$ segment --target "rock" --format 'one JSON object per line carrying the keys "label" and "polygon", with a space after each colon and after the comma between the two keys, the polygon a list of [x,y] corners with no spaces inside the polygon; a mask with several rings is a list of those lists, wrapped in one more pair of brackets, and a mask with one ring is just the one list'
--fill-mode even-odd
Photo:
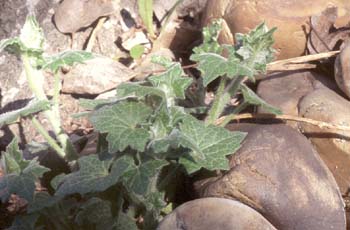
{"label": "rock", "polygon": [[328,6],[337,6],[339,17],[336,22],[336,27],[343,27],[349,22],[350,10],[350,1],[346,0],[320,0],[316,1],[310,0],[286,0],[282,1],[276,0],[263,0],[257,1],[235,0],[230,1],[226,0],[208,0],[206,9],[203,18],[203,24],[206,25],[214,18],[223,18],[225,22],[225,36],[221,36],[220,42],[224,44],[228,44],[233,42],[233,38],[232,34],[239,33],[246,33],[265,20],[269,28],[276,27],[279,29],[274,33],[275,44],[274,46],[277,51],[277,59],[283,59],[298,56],[304,53],[306,46],[306,36],[310,30],[309,22],[312,15],[320,13],[325,10]]}
{"label": "rock", "polygon": [[337,185],[331,173],[322,161],[308,140],[298,132],[284,124],[270,125],[232,125],[227,128],[231,130],[248,131],[248,134],[241,147],[230,159],[231,170],[221,176],[197,182],[196,189],[201,197],[223,197],[237,200],[252,207],[261,214],[278,229],[306,229],[310,230],[335,229],[345,229],[345,217],[344,204]]}
{"label": "rock", "polygon": [[227,199],[219,198],[204,198],[191,201],[184,204],[175,209],[174,211],[165,217],[156,230],[180,230],[184,229],[199,230],[211,230],[215,229],[226,230],[242,230],[247,229],[262,230],[277,229],[263,217],[259,213],[247,206],[239,202]]}
{"label": "rock", "polygon": [[166,71],[164,67],[158,64],[152,62],[152,61],[153,56],[160,56],[166,58],[170,60],[175,60],[175,57],[173,53],[170,49],[165,48],[161,48],[158,50],[152,50],[152,52],[148,54],[144,57],[142,61],[134,70],[136,73],[135,79],[139,81],[142,81],[152,73],[158,73],[162,71]]}
{"label": "rock", "polygon": [[[257,94],[264,100],[268,103],[280,109],[284,114],[293,115],[298,115],[298,110],[297,106],[300,98],[312,90],[313,90],[312,81],[313,76],[311,72],[305,71],[292,71],[294,72],[281,73],[270,75],[264,79],[260,81],[257,90]],[[263,109],[259,108],[258,112],[264,112]]]}
{"label": "rock", "polygon": [[[298,116],[298,104],[300,99],[308,93],[312,91],[316,88],[323,87],[328,87],[335,90],[339,91],[339,90],[335,83],[328,77],[313,72],[307,71],[290,71],[288,72],[280,73],[268,75],[267,77],[260,81],[257,90],[257,94],[264,100],[268,103],[278,108],[285,114],[294,116]],[[298,128],[298,124],[296,122],[288,121],[286,123],[294,128]],[[258,108],[258,112],[262,113],[266,112],[262,108]]]}
{"label": "rock", "polygon": [[[336,130],[322,129],[316,126],[312,126],[306,123],[305,122],[302,126],[303,131],[310,139],[313,144],[314,144],[320,155],[334,175],[340,187],[342,194],[347,194],[350,184],[350,131],[345,132],[335,133]],[[326,122],[337,125],[341,125],[350,126],[350,102],[327,88],[319,88],[305,96],[299,103],[299,115],[303,117],[309,118]]]}
{"label": "rock", "polygon": [[62,92],[76,94],[99,94],[105,92],[114,88],[123,82],[130,80],[134,76],[134,72],[126,67],[120,63],[113,60],[109,58],[101,57],[97,57],[87,61],[83,64],[79,64],[73,67],[68,73],[63,76],[63,81]]}
{"label": "rock", "polygon": [[346,94],[349,99],[350,97],[350,41],[347,41],[343,46],[341,50],[341,53],[337,56],[334,67],[335,67],[335,79],[337,84],[342,91]]}
{"label": "rock", "polygon": [[85,1],[77,0],[64,0],[58,7],[55,12],[54,19],[57,28],[60,32],[65,33],[73,33],[77,31],[82,28],[87,27],[100,17],[108,15],[113,13],[118,10],[118,0],[83,0]]}

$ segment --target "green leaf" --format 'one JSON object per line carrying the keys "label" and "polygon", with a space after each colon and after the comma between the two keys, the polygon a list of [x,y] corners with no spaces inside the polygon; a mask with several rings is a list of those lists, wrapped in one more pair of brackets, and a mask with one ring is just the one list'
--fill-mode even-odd
{"label": "green leaf", "polygon": [[30,202],[33,198],[35,187],[35,182],[46,172],[50,170],[43,166],[39,165],[37,158],[35,158],[29,161],[24,159],[22,153],[18,147],[18,143],[16,138],[14,138],[7,148],[6,152],[2,153],[1,160],[4,170],[6,176],[0,177],[0,198],[2,202],[7,201],[11,194],[16,194]]}
{"label": "green leaf", "polygon": [[148,95],[155,95],[165,99],[165,93],[161,90],[151,86],[147,86],[141,85],[137,83],[121,83],[117,88],[117,95],[119,98],[126,97],[135,97],[139,99],[144,97]]}
{"label": "green leaf", "polygon": [[21,151],[19,150],[17,137],[16,139],[15,137],[11,142],[6,148],[6,152],[2,152],[2,158],[1,158],[3,169],[5,173],[5,174],[9,174],[13,173],[17,175],[19,175],[24,168],[29,164],[29,161],[23,159],[23,157]]}
{"label": "green leaf", "polygon": [[279,115],[280,114],[282,114],[282,111],[279,109],[270,105],[262,99],[255,94],[250,88],[243,84],[241,84],[241,89],[244,99],[244,101],[254,105],[260,106],[267,112]]}
{"label": "green leaf", "polygon": [[30,15],[29,17],[28,15],[19,37],[16,37],[0,41],[0,53],[4,49],[10,53],[17,54],[17,55],[25,53],[33,59],[30,61],[35,61],[37,65],[42,61],[43,45],[44,39],[42,30],[39,26],[38,22],[36,21],[35,17]]}
{"label": "green leaf", "polygon": [[138,0],[138,3],[139,13],[151,37],[155,37],[155,36],[153,28],[153,0]]}
{"label": "green leaf", "polygon": [[35,224],[39,216],[38,214],[33,214],[29,215],[16,215],[14,220],[10,228],[6,229],[9,230],[35,230]]}
{"label": "green leaf", "polygon": [[41,111],[46,110],[50,108],[50,102],[47,100],[32,100],[23,108],[13,111],[11,111],[6,113],[0,114],[0,127],[6,124],[10,124],[16,121],[21,117],[24,117]]}
{"label": "green leaf", "polygon": [[9,174],[2,177],[0,177],[0,198],[2,203],[5,203],[9,198],[11,194],[16,194],[20,197],[23,198],[29,202],[31,202],[33,198],[33,196],[35,189],[35,183],[32,177],[27,175],[21,175]]}
{"label": "green leaf", "polygon": [[34,179],[38,179],[43,176],[44,173],[49,171],[51,170],[47,168],[43,166],[42,167],[39,163],[38,158],[37,156],[36,158],[32,159],[27,166],[27,167],[22,170],[22,174],[25,175],[31,176]]}
{"label": "green leaf", "polygon": [[129,146],[134,149],[140,151],[144,151],[146,144],[150,140],[150,135],[147,128],[143,128],[142,125],[146,123],[152,112],[151,108],[141,103],[124,101],[110,106],[105,106],[96,111],[93,112],[90,119],[96,129],[103,133],[108,133],[107,138],[109,145],[109,151],[111,152],[122,151]]}
{"label": "green leaf", "polygon": [[192,82],[192,79],[188,77],[184,77],[185,75],[180,64],[181,63],[174,63],[170,66],[169,66],[165,72],[159,75],[149,77],[148,79],[154,87],[155,87],[163,91],[167,100],[167,103],[168,107],[173,106],[174,104],[174,100],[177,99],[185,99],[185,90],[189,87]]}
{"label": "green leaf", "polygon": [[[83,194],[94,192],[98,192],[103,191],[117,183],[121,175],[129,168],[131,163],[125,160],[125,158],[121,158],[114,162],[112,160],[100,161],[97,155],[91,155],[79,158],[78,160],[79,170],[70,174],[66,175],[63,179],[63,183],[59,185],[55,195],[60,196],[64,196],[76,193]],[[111,170],[110,168],[113,163]]]}
{"label": "green leaf", "polygon": [[171,146],[178,147],[179,133],[176,127],[178,124],[186,115],[182,108],[178,107],[172,107],[168,109],[163,105],[160,109],[155,120],[150,128],[152,135],[152,140],[150,145],[155,153],[167,152],[168,148]]}
{"label": "green leaf", "polygon": [[141,57],[145,50],[144,46],[140,44],[133,46],[130,50],[130,56],[134,59],[139,59]]}
{"label": "green leaf", "polygon": [[75,222],[80,226],[85,225],[83,226],[90,225],[88,226],[95,225],[97,229],[113,229],[113,226],[109,226],[115,224],[112,222],[114,222],[112,213],[111,208],[111,203],[108,201],[106,201],[96,197],[93,197],[87,201],[82,205],[81,205],[79,209],[80,209],[75,218]]}
{"label": "green leaf", "polygon": [[136,221],[126,214],[122,212],[120,212],[118,216],[117,226],[116,229],[119,230],[138,230],[138,228],[135,222],[137,222]]}
{"label": "green leaf", "polygon": [[84,63],[84,61],[94,58],[93,54],[91,52],[81,51],[75,51],[69,50],[58,54],[57,55],[46,58],[44,63],[42,67],[44,69],[48,69],[52,71],[52,72],[56,72],[58,71],[60,67],[67,66],[71,66],[75,64],[76,63]]}
{"label": "green leaf", "polygon": [[255,70],[251,68],[247,65],[245,63],[241,63],[238,59],[227,59],[224,57],[214,53],[203,53],[198,55],[192,60],[198,61],[198,68],[203,74],[203,85],[206,86],[213,81],[219,77],[226,75],[229,79],[237,76],[247,76],[251,77],[255,74]]}
{"label": "green leaf", "polygon": [[[126,171],[125,169],[122,179],[127,187],[133,192],[137,195],[142,196],[146,196],[155,191],[154,189],[157,182],[159,172],[164,166],[168,164],[168,162],[164,160],[152,159],[142,163],[139,165],[132,164]],[[128,162],[132,162],[131,161],[130,156]]]}
{"label": "green leaf", "polygon": [[275,32],[276,28],[269,30],[264,22],[256,27],[256,28],[245,35],[241,34],[236,34],[235,38],[238,48],[236,53],[243,59],[245,63],[247,63],[256,70],[262,71],[266,71],[266,64],[273,60],[274,48],[273,50],[272,46],[274,42],[273,37],[273,33]]}
{"label": "green leaf", "polygon": [[190,153],[185,155],[180,158],[180,162],[184,165],[190,175],[203,167],[209,170],[220,169],[225,170],[229,169],[228,162],[226,156],[235,153],[238,149],[246,134],[239,132],[230,132],[224,128],[218,127],[212,125],[206,126],[203,122],[199,121],[191,116],[188,116],[179,127],[182,135],[181,144],[184,147],[191,149]]}
{"label": "green leaf", "polygon": [[29,49],[31,49],[42,50],[43,48],[44,39],[44,35],[42,30],[39,25],[39,24],[33,15],[29,15],[26,19],[25,23],[21,31],[19,38],[22,43]]}
{"label": "green leaf", "polygon": [[21,42],[18,37],[14,37],[16,38],[5,39],[0,41],[0,52],[5,49],[9,49],[10,53],[19,53],[19,52],[24,45]]}
{"label": "green leaf", "polygon": [[152,56],[151,57],[151,61],[152,63],[160,65],[166,68],[169,68],[175,63],[168,57],[158,55],[154,55]]}
{"label": "green leaf", "polygon": [[38,192],[36,193],[35,193],[33,201],[28,205],[27,211],[29,214],[32,213],[37,212],[45,208],[51,207],[52,206],[59,202],[62,199],[56,196],[52,196],[46,192]]}
{"label": "green leaf", "polygon": [[200,46],[196,47],[193,49],[194,53],[191,57],[191,60],[196,57],[196,55],[203,53],[212,53],[221,54],[223,49],[222,48],[218,42],[218,38],[221,30],[222,28],[222,21],[223,20],[219,19],[211,22],[209,26],[203,28],[203,33],[202,31],[203,37],[203,42]]}

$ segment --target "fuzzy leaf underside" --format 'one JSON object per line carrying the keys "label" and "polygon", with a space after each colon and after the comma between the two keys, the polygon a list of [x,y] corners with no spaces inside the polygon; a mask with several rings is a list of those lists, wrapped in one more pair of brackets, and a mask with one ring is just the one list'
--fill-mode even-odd
{"label": "fuzzy leaf underside", "polygon": [[181,146],[191,149],[190,153],[185,155],[180,158],[180,162],[184,165],[190,175],[203,167],[209,170],[213,170],[218,169],[227,170],[229,166],[226,156],[236,152],[245,136],[245,133],[237,132],[231,132],[225,129],[211,125],[207,126],[202,122],[190,116],[187,117],[180,126],[180,130],[182,137]]}
{"label": "fuzzy leaf underside", "polygon": [[46,110],[50,108],[50,102],[47,100],[32,100],[23,108],[13,111],[8,112],[6,113],[0,114],[0,127],[6,124],[10,124],[16,121],[21,117],[24,117],[41,111]]}
{"label": "fuzzy leaf underside", "polygon": [[270,105],[262,99],[255,94],[250,88],[243,84],[241,86],[241,90],[244,98],[246,102],[253,105],[260,106],[267,112],[272,113],[277,115],[282,114],[282,111],[279,109]]}
{"label": "fuzzy leaf underside", "polygon": [[150,140],[150,135],[147,129],[142,127],[142,124],[146,123],[148,118],[152,112],[151,108],[142,103],[129,101],[125,101],[112,105],[103,107],[98,110],[93,112],[90,119],[96,129],[103,133],[108,133],[107,140],[109,143],[109,152],[123,151],[129,146],[134,149],[140,151],[144,151],[146,144]]}

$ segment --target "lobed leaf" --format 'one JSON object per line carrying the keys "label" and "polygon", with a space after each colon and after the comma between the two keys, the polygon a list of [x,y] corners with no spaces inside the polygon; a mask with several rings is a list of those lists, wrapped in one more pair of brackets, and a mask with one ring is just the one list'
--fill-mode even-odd
{"label": "lobed leaf", "polygon": [[173,106],[174,104],[174,100],[177,99],[185,99],[185,90],[189,87],[192,82],[192,78],[184,77],[185,75],[180,64],[181,63],[174,63],[170,66],[169,66],[165,72],[161,74],[154,76],[149,77],[148,79],[154,87],[164,92],[168,107]]}
{"label": "lobed leaf", "polygon": [[134,149],[140,151],[144,151],[146,144],[150,140],[150,135],[147,128],[143,128],[142,125],[147,122],[147,120],[152,113],[152,109],[142,103],[129,101],[125,101],[109,106],[105,106],[93,112],[90,119],[96,129],[103,133],[108,133],[107,140],[109,143],[109,151],[111,152],[122,151],[129,146]]}
{"label": "lobed leaf", "polygon": [[[59,185],[55,195],[60,196],[64,196],[76,193],[82,194],[81,195],[93,192],[99,192],[103,191],[117,183],[121,175],[129,168],[131,163],[123,158],[121,158],[114,162],[114,164],[112,160],[102,161],[99,159],[97,155],[88,155],[90,156],[85,156],[78,159],[79,170],[70,174],[66,175],[62,180],[62,184]],[[110,169],[112,162],[114,166]]]}
{"label": "lobed leaf", "polygon": [[23,117],[39,112],[44,110],[48,110],[50,107],[50,102],[47,100],[32,100],[23,108],[13,111],[1,114],[0,115],[0,127],[6,124],[10,124],[16,121],[21,117]]}
{"label": "lobed leaf", "polygon": [[48,69],[52,71],[52,72],[56,72],[58,71],[60,67],[67,66],[71,66],[76,63],[84,63],[84,61],[94,58],[93,54],[89,52],[83,51],[76,51],[68,50],[53,56],[49,57],[46,58],[42,67],[44,69]]}
{"label": "lobed leaf", "polygon": [[10,198],[11,194],[15,194],[22,198],[23,198],[29,202],[32,201],[34,192],[35,190],[35,183],[32,177],[25,175],[21,175],[9,174],[2,177],[0,177],[0,194],[1,202],[4,203]]}
{"label": "lobed leaf", "polygon": [[25,199],[29,202],[32,201],[35,188],[35,182],[46,172],[50,170],[45,167],[40,165],[36,157],[29,161],[24,159],[22,153],[18,147],[18,143],[16,138],[14,138],[7,148],[5,152],[2,153],[1,160],[4,169],[5,175],[2,177],[0,177],[0,198],[2,202],[7,201],[12,194],[16,194],[21,197]]}
{"label": "lobed leaf", "polygon": [[180,130],[182,137],[180,144],[184,147],[191,149],[190,153],[181,157],[179,162],[183,164],[190,175],[203,167],[209,170],[219,169],[226,170],[228,169],[227,155],[235,153],[238,149],[246,134],[239,132],[231,132],[223,128],[211,125],[207,126],[202,122],[189,115],[182,123],[180,126]]}
{"label": "lobed leaf", "polygon": [[129,83],[123,83],[118,86],[116,90],[117,90],[117,96],[121,98],[130,97],[135,97],[139,99],[149,95],[155,95],[165,99],[166,98],[165,93],[161,90],[157,88],[151,86],[147,86],[141,85],[137,83],[131,83],[127,82]]}
{"label": "lobed leaf", "polygon": [[79,207],[79,211],[75,217],[75,221],[78,225],[83,226],[92,226],[90,225],[96,226],[96,229],[113,229],[113,226],[114,222],[112,213],[111,208],[111,204],[110,202],[96,197],[92,197]]}
{"label": "lobed leaf", "polygon": [[[124,172],[122,179],[127,187],[133,192],[137,195],[146,197],[153,192],[155,192],[155,186],[157,182],[159,172],[164,166],[168,164],[168,162],[164,160],[152,159],[142,162],[138,165],[133,164],[126,170]],[[132,162],[131,156],[127,156],[128,162]]]}

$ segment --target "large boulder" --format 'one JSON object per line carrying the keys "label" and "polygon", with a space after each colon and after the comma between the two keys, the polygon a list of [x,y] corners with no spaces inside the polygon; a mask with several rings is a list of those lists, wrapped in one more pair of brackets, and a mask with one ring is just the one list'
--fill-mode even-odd
{"label": "large boulder", "polygon": [[248,134],[241,148],[230,159],[231,170],[221,176],[200,181],[196,183],[195,188],[200,197],[222,197],[237,200],[252,207],[259,212],[278,229],[306,229],[310,230],[335,229],[346,229],[344,205],[339,189],[331,173],[307,139],[294,129],[282,124],[274,125],[232,125],[227,128],[231,130],[247,131]]}

